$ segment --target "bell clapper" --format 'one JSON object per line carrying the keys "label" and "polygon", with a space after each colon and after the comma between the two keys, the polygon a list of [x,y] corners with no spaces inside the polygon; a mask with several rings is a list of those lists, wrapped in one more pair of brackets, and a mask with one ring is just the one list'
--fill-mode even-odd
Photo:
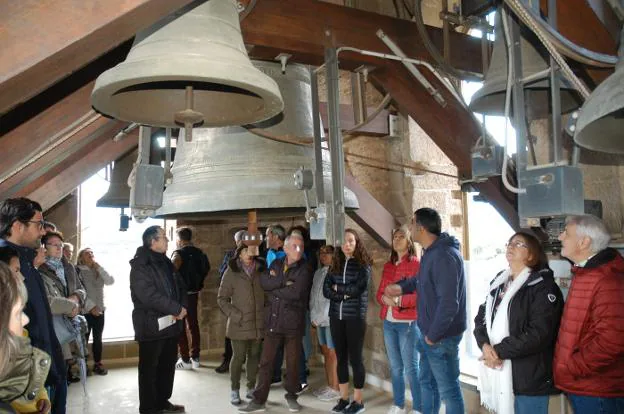
{"label": "bell clapper", "polygon": [[204,121],[204,117],[202,113],[193,110],[193,87],[188,85],[185,89],[186,109],[175,113],[174,118],[176,124],[183,125],[185,129],[185,142],[192,142],[192,131],[193,127],[202,125]]}

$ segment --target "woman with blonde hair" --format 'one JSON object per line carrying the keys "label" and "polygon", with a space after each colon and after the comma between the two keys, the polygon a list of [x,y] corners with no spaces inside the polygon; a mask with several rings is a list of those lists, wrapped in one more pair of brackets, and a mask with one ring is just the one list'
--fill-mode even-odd
{"label": "woman with blonde hair", "polygon": [[94,254],[91,248],[85,248],[79,251],[77,259],[77,268],[87,294],[83,311],[85,317],[88,325],[88,330],[86,335],[87,341],[93,331],[93,357],[94,361],[93,372],[99,375],[107,375],[108,371],[103,366],[101,361],[102,353],[102,336],[105,324],[104,285],[112,285],[115,279],[100,265],[94,259]]}
{"label": "woman with blonde hair", "polygon": [[34,413],[48,413],[51,406],[44,384],[48,374],[51,358],[44,352],[31,346],[30,340],[25,334],[24,326],[28,324],[29,318],[22,312],[27,301],[27,292],[25,286],[4,262],[0,261],[0,412]]}
{"label": "woman with blonde hair", "polygon": [[386,351],[390,365],[394,404],[388,409],[388,414],[398,414],[406,412],[405,405],[405,377],[407,376],[412,396],[412,411],[418,413],[422,412],[421,394],[419,378],[419,354],[416,347],[420,333],[417,323],[417,297],[416,293],[397,296],[392,298],[384,294],[386,286],[397,283],[404,279],[417,277],[420,265],[408,226],[404,225],[393,231],[392,248],[390,259],[384,266],[382,277],[376,296],[378,302],[381,306],[380,316],[384,324],[384,339]]}

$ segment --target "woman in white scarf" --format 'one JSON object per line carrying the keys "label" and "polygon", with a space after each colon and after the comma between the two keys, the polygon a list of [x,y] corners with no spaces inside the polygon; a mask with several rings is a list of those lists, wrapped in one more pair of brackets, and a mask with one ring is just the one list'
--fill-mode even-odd
{"label": "woman in white scarf", "polygon": [[537,414],[547,414],[549,395],[558,393],[554,386],[552,370],[552,358],[563,307],[563,297],[550,269],[543,248],[534,236],[523,233],[516,233],[510,239],[507,245],[506,257],[510,267],[498,274],[490,284],[490,291],[475,320],[474,334],[482,353],[478,384],[482,404],[491,411],[500,414],[522,413]]}

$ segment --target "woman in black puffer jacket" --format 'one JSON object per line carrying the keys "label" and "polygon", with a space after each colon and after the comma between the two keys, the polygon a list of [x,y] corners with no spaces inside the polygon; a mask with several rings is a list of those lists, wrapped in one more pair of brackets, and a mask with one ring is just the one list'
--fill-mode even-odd
{"label": "woman in black puffer jacket", "polygon": [[[339,386],[341,395],[337,405],[331,410],[335,413],[356,414],[364,412],[364,406],[362,400],[362,389],[364,385],[365,375],[362,352],[366,325],[366,316],[368,300],[368,287],[371,276],[371,267],[372,261],[361,242],[358,233],[352,229],[346,229],[343,243],[340,249],[336,250],[331,267],[324,281],[323,292],[324,296],[330,300],[330,329],[337,357]],[[354,400],[349,404],[349,376],[348,365],[349,361],[353,370],[354,386]]]}

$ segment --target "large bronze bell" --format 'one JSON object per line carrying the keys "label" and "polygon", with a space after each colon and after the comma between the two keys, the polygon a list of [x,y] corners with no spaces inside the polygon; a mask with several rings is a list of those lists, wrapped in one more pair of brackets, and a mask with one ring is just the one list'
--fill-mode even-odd
{"label": "large bronze bell", "polygon": [[190,9],[185,9],[160,21],[156,26],[138,34],[126,60],[98,77],[91,98],[93,108],[105,116],[146,125],[165,127],[196,126],[214,127],[249,124],[269,119],[282,111],[283,103],[278,87],[272,79],[254,67],[249,60],[241,34],[236,0],[209,0],[195,7],[197,2],[191,3]]}
{"label": "large bronze bell", "polygon": [[577,144],[591,150],[624,154],[624,99],[624,28],[620,35],[619,58],[615,71],[594,90],[580,110],[580,115],[576,124],[574,139]]}
{"label": "large bronze bell", "polygon": [[[504,111],[508,72],[508,59],[500,11],[496,13],[495,28],[495,40],[489,67],[482,88],[475,92],[469,105],[470,109],[475,112],[487,115],[504,116]],[[549,65],[547,52],[536,37],[525,27],[521,27],[521,43],[522,77],[526,78],[548,69]],[[548,117],[550,113],[550,97],[551,91],[548,77],[534,82],[525,84],[525,103],[527,116],[531,119],[540,119]],[[560,78],[561,113],[567,113],[572,111],[580,106],[579,100],[575,91],[565,79]],[[510,113],[513,114],[513,106],[511,102]]]}
{"label": "large bronze bell", "polygon": [[122,208],[129,207],[130,189],[127,182],[138,154],[137,150],[129,152],[115,161],[110,178],[110,184],[106,193],[96,203],[96,207],[101,207]]}
{"label": "large bronze bell", "polygon": [[[241,127],[227,127],[215,129],[200,128],[195,130],[192,143],[178,139],[176,156],[172,171],[174,181],[165,189],[162,207],[156,213],[160,216],[190,218],[194,216],[228,217],[241,214],[250,209],[258,209],[261,217],[266,218],[269,212],[261,210],[270,209],[273,215],[296,213],[302,217],[305,205],[303,192],[294,186],[293,173],[301,166],[313,170],[314,154],[312,147],[295,145],[271,140],[257,136]],[[273,78],[278,84],[285,102],[284,113],[269,122],[275,124],[264,130],[274,136],[313,137],[313,130],[310,74],[306,66],[289,64],[284,75],[278,62],[253,62],[257,68]],[[324,187],[327,201],[331,190],[328,153],[324,160]],[[345,188],[345,206],[349,209],[358,208],[357,199],[351,191]],[[316,205],[316,200],[311,191],[311,204]]]}

